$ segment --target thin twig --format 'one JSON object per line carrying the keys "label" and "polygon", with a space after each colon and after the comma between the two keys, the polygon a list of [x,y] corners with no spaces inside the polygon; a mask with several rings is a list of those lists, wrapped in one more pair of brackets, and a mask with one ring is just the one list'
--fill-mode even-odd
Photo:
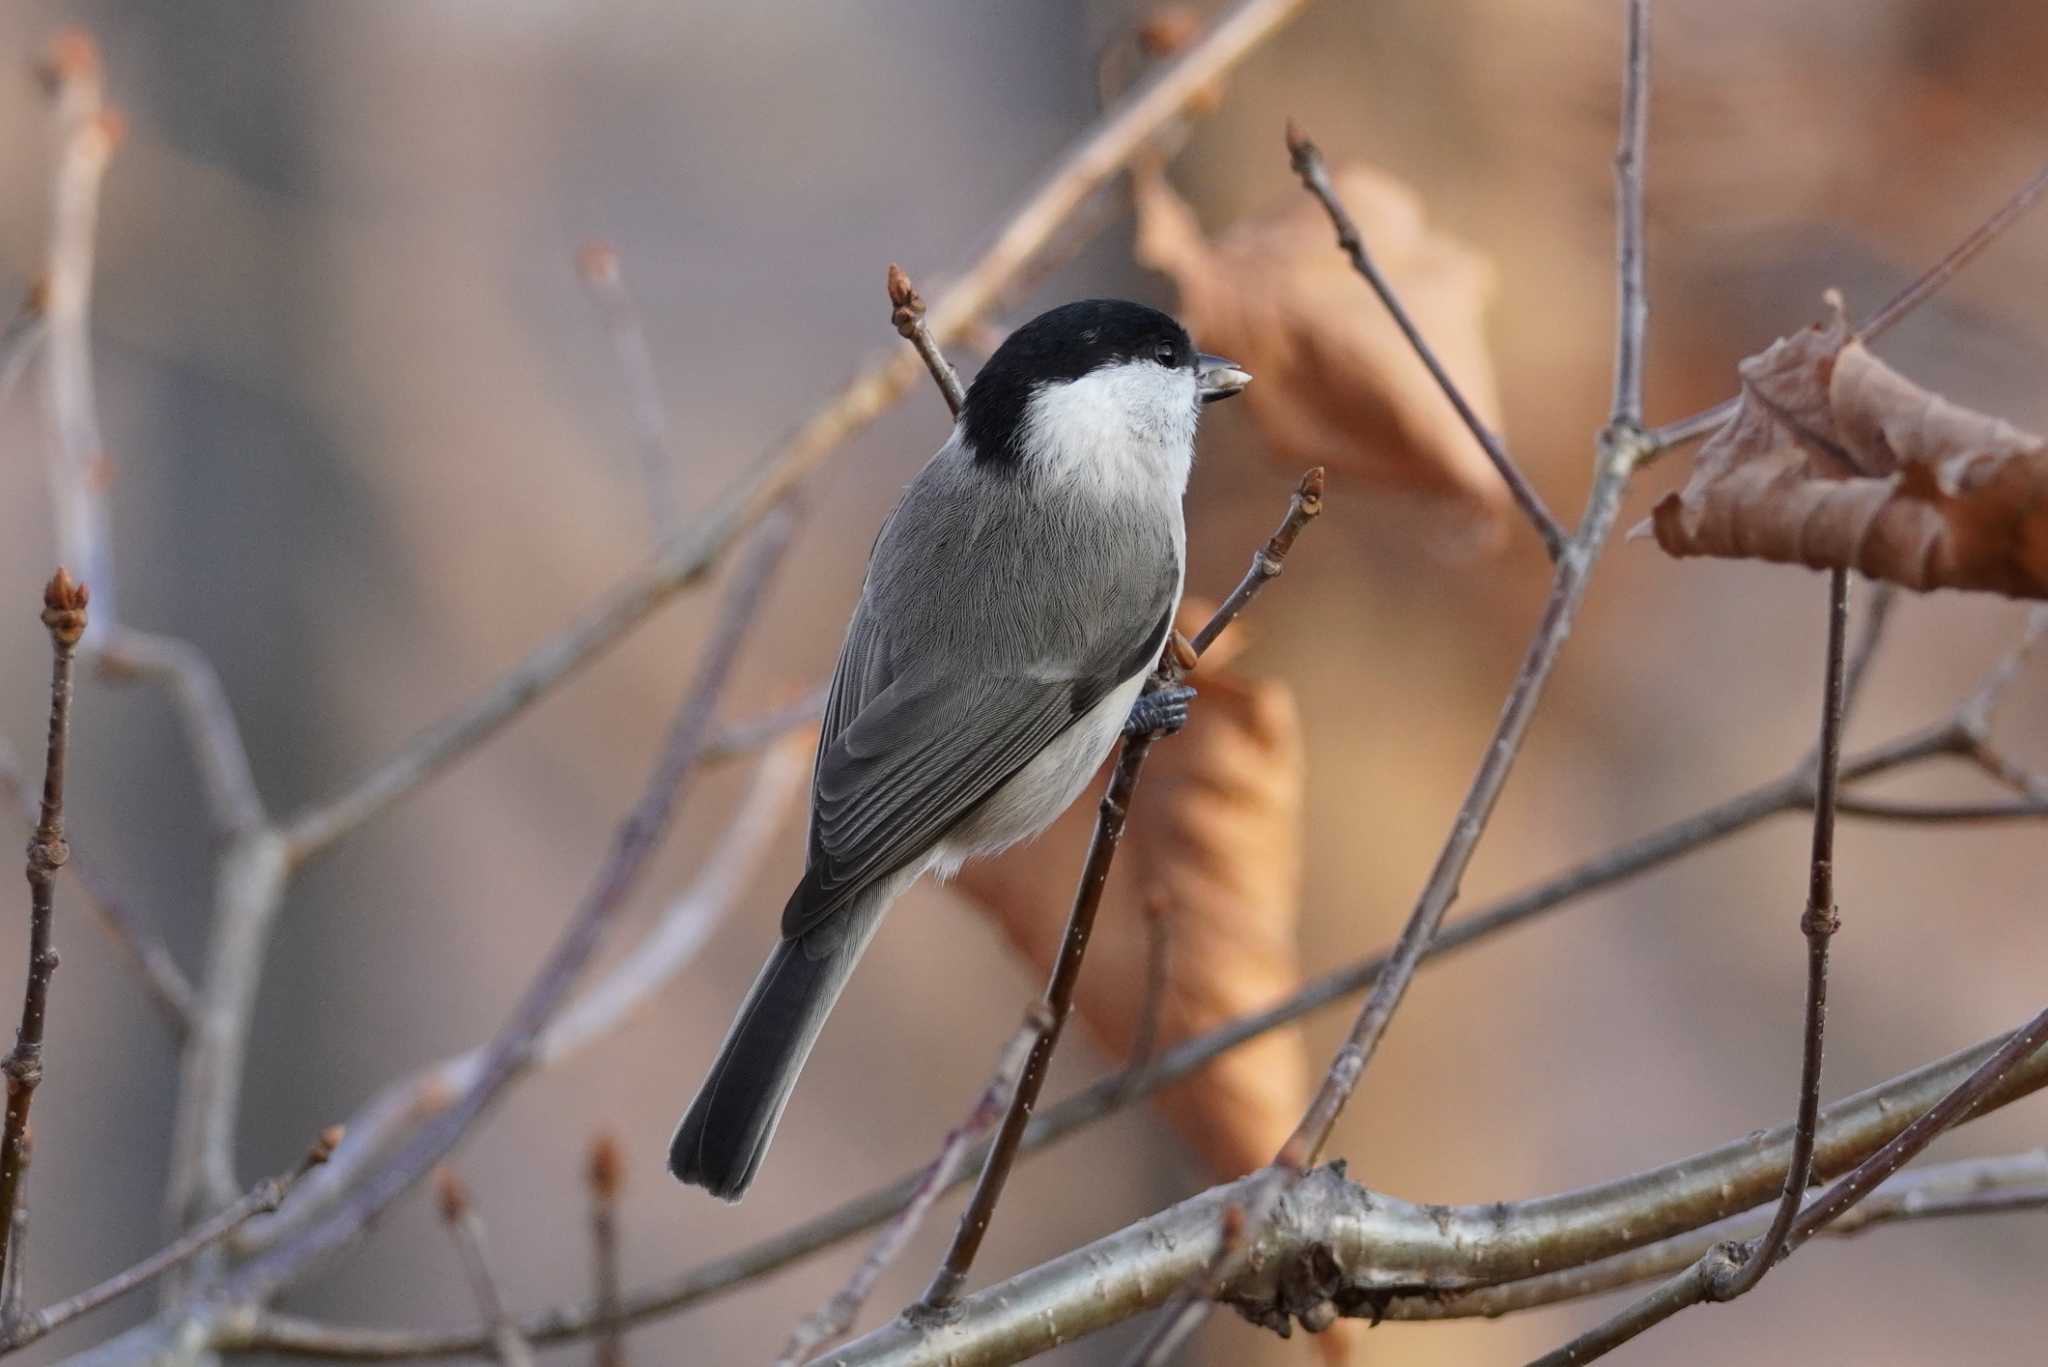
{"label": "thin twig", "polygon": [[1946,1129],[1981,1112],[1977,1109],[2006,1082],[2015,1070],[2048,1043],[2048,1010],[2044,1010],[2009,1038],[2000,1048],[1932,1107],[1920,1114],[1890,1141],[1808,1204],[1795,1223],[1789,1247],[1795,1249],[1859,1202],[1911,1160]]}
{"label": "thin twig", "polygon": [[617,1138],[604,1132],[593,1140],[588,1155],[586,1176],[589,1193],[593,1266],[593,1297],[600,1318],[593,1359],[595,1367],[625,1367],[625,1335],[621,1307],[621,1275],[619,1254],[618,1199],[624,1181],[625,1163]]}
{"label": "thin twig", "polygon": [[[2048,1041],[2048,1009],[2002,1042],[2000,1046],[1955,1086],[1808,1205],[1794,1221],[1786,1246],[1787,1255],[1879,1186],[1949,1126],[1962,1119]],[[1535,1360],[1529,1367],[1572,1367],[1592,1361],[1687,1308],[1717,1298],[1714,1292],[1740,1274],[1741,1246],[1723,1243],[1710,1248],[1698,1261],[1642,1299],[1558,1349]]]}
{"label": "thin twig", "polygon": [[1938,292],[1966,265],[2004,234],[2048,189],[2048,163],[2044,163],[2018,190],[1953,249],[1857,328],[1858,335],[1866,342],[1874,340]]}
{"label": "thin twig", "polygon": [[1852,797],[1844,796],[1837,803],[1840,814],[1868,820],[1909,824],[1966,824],[2038,819],[2048,815],[2048,801],[2033,799],[1971,803],[1939,803]]}
{"label": "thin twig", "polygon": [[995,1071],[965,1119],[945,1135],[938,1155],[922,1174],[910,1199],[880,1233],[848,1281],[837,1293],[796,1327],[777,1358],[776,1367],[798,1367],[817,1349],[835,1341],[849,1330],[887,1267],[902,1253],[941,1193],[961,1174],[971,1152],[1009,1108],[1035,1047],[1054,1025],[1047,1003],[1036,1000],[1027,1010],[1024,1021],[1000,1052]]}
{"label": "thin twig", "polygon": [[1807,976],[1801,1076],[1795,1119],[1792,1159],[1772,1223],[1729,1275],[1717,1275],[1710,1285],[1710,1293],[1716,1300],[1732,1300],[1752,1290],[1783,1252],[1811,1177],[1823,1063],[1830,942],[1841,923],[1834,897],[1834,835],[1844,711],[1849,572],[1838,568],[1830,573],[1825,674],[1809,869],[1809,893],[1799,926],[1807,947]]}
{"label": "thin twig", "polygon": [[[2044,164],[1987,218],[1951,250],[1857,328],[1855,333],[1867,342],[1884,333],[1931,298],[1978,255],[1998,239],[2048,191],[2048,164]],[[1740,399],[1730,398],[1699,412],[1656,428],[1650,435],[1653,453],[1660,454],[1709,434],[1735,415]]]}
{"label": "thin twig", "polygon": [[679,463],[672,444],[668,418],[643,324],[624,283],[619,255],[608,243],[586,243],[577,256],[578,273],[599,311],[614,348],[630,404],[639,450],[642,487],[657,544],[674,535],[682,506],[678,490]]}
{"label": "thin twig", "polygon": [[55,151],[44,314],[47,333],[44,396],[50,422],[50,479],[58,557],[91,585],[99,600],[87,650],[114,624],[110,538],[104,498],[108,466],[94,399],[90,325],[95,233],[103,174],[124,129],[120,115],[103,105],[101,60],[95,43],[83,30],[73,28],[59,33],[40,69],[52,102]]}
{"label": "thin twig", "polygon": [[1391,955],[1302,1120],[1276,1160],[1280,1166],[1303,1171],[1316,1161],[1449,908],[1514,762],[1545,685],[1573,623],[1592,569],[1612,530],[1625,486],[1644,448],[1635,415],[1640,409],[1639,359],[1645,315],[1641,302],[1642,146],[1648,95],[1647,0],[1630,0],[1622,145],[1615,161],[1623,305],[1617,353],[1616,418],[1600,436],[1595,478],[1581,522],[1556,564],[1549,598],[1474,780],[1453,821],[1450,834]]}
{"label": "thin twig", "polygon": [[827,694],[825,689],[818,687],[793,703],[752,716],[724,723],[706,743],[703,762],[707,764],[721,762],[752,752],[820,719]]}
{"label": "thin twig", "polygon": [[101,674],[116,681],[156,683],[164,687],[183,725],[201,778],[215,830],[228,836],[260,829],[267,819],[241,732],[217,672],[205,653],[184,639],[114,627],[101,640],[92,659]]}
{"label": "thin twig", "polygon": [[484,1227],[467,1186],[446,1166],[435,1169],[437,1206],[455,1244],[480,1311],[491,1331],[495,1355],[503,1367],[533,1367],[533,1352],[507,1308],[490,1264]]}
{"label": "thin twig", "polygon": [[1359,229],[1332,185],[1321,150],[1291,118],[1286,125],[1286,140],[1294,173],[1322,206],[1335,228],[1338,243],[1359,275],[1363,277],[1505,483],[1515,501],[1537,532],[1553,562],[1563,553],[1567,536],[1499,438],[1478,414],[1433,351],[1368,250]]}
{"label": "thin twig", "polygon": [[1640,429],[1643,417],[1643,356],[1648,312],[1644,215],[1644,184],[1650,90],[1649,0],[1630,0],[1627,6],[1620,136],[1614,162],[1617,215],[1617,344],[1610,426]]}
{"label": "thin twig", "polygon": [[965,403],[966,392],[958,374],[945,357],[927,325],[925,301],[899,265],[891,262],[887,274],[887,291],[892,307],[891,323],[900,335],[913,345],[940,391],[953,417],[958,417]]}
{"label": "thin twig", "polygon": [[46,311],[47,299],[47,282],[39,278],[32,283],[19,308],[0,331],[0,405],[4,405],[20,377],[42,346],[47,335]]}
{"label": "thin twig", "polygon": [[[578,1057],[641,1013],[687,965],[743,896],[810,773],[810,745],[793,736],[763,757],[731,820],[687,889],[673,899],[641,939],[548,1026],[518,1062],[527,1073],[558,1067]],[[245,1255],[268,1248],[341,1198],[403,1134],[464,1096],[482,1075],[487,1050],[480,1046],[429,1066],[383,1089],[348,1121],[346,1139],[331,1163],[295,1190],[290,1201],[276,1216],[252,1222],[234,1244]]]}
{"label": "thin twig", "polygon": [[1298,482],[1281,523],[1269,540],[1254,554],[1250,568],[1189,643],[1196,658],[1205,652],[1271,579],[1279,576],[1298,536],[1322,511],[1326,479],[1324,467],[1318,466],[1306,471]]}
{"label": "thin twig", "polygon": [[1546,682],[1582,601],[1591,566],[1611,532],[1636,447],[1627,437],[1603,438],[1603,458],[1584,519],[1557,568],[1548,602],[1472,784],[1454,820],[1449,837],[1392,954],[1318,1092],[1283,1151],[1282,1164],[1301,1170],[1313,1165],[1444,918],[1509,773]]}
{"label": "thin twig", "polygon": [[343,1136],[339,1126],[324,1131],[293,1172],[260,1181],[237,1201],[132,1266],[75,1295],[41,1309],[9,1325],[0,1354],[22,1348],[90,1312],[156,1279],[224,1240],[257,1215],[277,1209],[294,1185],[312,1170],[327,1161]]}
{"label": "thin twig", "polygon": [[[25,1187],[17,1190],[17,1203],[9,1221],[6,1233],[6,1261],[4,1277],[0,1277],[0,1335],[10,1334],[22,1320],[26,1296],[26,1276],[30,1210]],[[25,1140],[27,1147],[32,1148],[32,1135]]]}
{"label": "thin twig", "polygon": [[[93,870],[81,860],[74,845],[66,867],[89,909],[94,912],[114,943],[135,966],[161,1015],[174,1034],[182,1038],[189,1031],[195,1012],[195,992],[161,936],[142,924],[122,897],[113,892]],[[9,790],[32,830],[38,818],[37,805],[24,780],[13,752],[4,742],[0,742],[0,787]]]}
{"label": "thin twig", "polygon": [[[913,352],[892,350],[843,387],[679,537],[577,621],[538,648],[483,695],[409,741],[397,754],[285,822],[294,861],[304,860],[335,842],[481,744],[542,696],[610,648],[678,591],[700,581],[734,541],[787,495],[836,448],[876,419],[915,384],[925,368]],[[1147,148],[1153,132],[1182,113],[1190,96],[1240,63],[1307,6],[1307,0],[1239,0],[1197,43],[1161,68],[1072,144],[1043,182],[1008,219],[993,242],[928,312],[929,331],[941,345],[958,342],[983,319],[1013,281],[1095,191]]]}
{"label": "thin twig", "polygon": [[[43,1075],[42,1051],[51,982],[59,959],[53,946],[55,877],[68,858],[63,819],[75,653],[87,626],[88,590],[60,567],[45,586],[41,619],[51,641],[52,662],[44,777],[38,820],[27,850],[26,874],[30,889],[30,920],[25,993],[15,1045],[0,1063],[7,1085],[4,1131],[0,1131],[0,1212],[7,1212],[10,1233],[18,1234],[23,1226],[14,1218],[22,1203],[22,1190],[29,1161],[29,1119],[32,1099]],[[6,1249],[0,1245],[0,1284],[4,1284]]]}
{"label": "thin twig", "polygon": [[[1051,1023],[1034,1041],[1030,1056],[949,1250],[919,1302],[920,1312],[935,1312],[953,1301],[966,1280],[1008,1178],[1071,1007],[1081,965],[1144,762],[1157,736],[1146,734],[1126,739],[1098,809],[1098,818],[1063,938],[1043,998]],[[1323,469],[1316,466],[1300,479],[1279,528],[1257,554],[1243,579],[1188,646],[1196,658],[1271,580],[1279,575],[1299,533],[1322,512]],[[1183,667],[1171,632],[1157,678],[1162,683],[1177,683]]]}

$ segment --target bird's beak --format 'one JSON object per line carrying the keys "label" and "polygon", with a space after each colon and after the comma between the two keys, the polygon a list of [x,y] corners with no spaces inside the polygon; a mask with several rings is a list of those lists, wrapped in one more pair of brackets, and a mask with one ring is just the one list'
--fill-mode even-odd
{"label": "bird's beak", "polygon": [[1245,388],[1253,377],[1230,360],[1208,354],[1198,354],[1196,366],[1200,401],[1205,404],[1233,396]]}

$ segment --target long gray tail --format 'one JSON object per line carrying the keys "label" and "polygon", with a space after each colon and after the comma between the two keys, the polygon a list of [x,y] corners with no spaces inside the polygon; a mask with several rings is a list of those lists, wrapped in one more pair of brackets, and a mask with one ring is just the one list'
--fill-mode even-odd
{"label": "long gray tail", "polygon": [[818,1034],[888,906],[896,888],[873,890],[807,935],[781,941],[760,972],[725,1039],[706,1080],[675,1132],[669,1152],[669,1171],[684,1183],[700,1186],[723,1200],[738,1201],[754,1178]]}

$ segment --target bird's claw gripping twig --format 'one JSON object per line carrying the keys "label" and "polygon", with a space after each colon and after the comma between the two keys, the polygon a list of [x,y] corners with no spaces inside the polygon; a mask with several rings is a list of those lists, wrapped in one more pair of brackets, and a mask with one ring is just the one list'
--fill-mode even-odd
{"label": "bird's claw gripping twig", "polygon": [[1144,693],[1135,701],[1124,728],[1125,737],[1145,735],[1168,735],[1176,733],[1186,725],[1189,718],[1189,705],[1198,692],[1191,686],[1179,684],[1166,686]]}

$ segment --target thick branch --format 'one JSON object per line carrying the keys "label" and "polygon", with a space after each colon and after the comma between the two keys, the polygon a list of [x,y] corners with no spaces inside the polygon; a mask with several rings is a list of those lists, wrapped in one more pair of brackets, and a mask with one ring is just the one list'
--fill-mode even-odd
{"label": "thick branch", "polygon": [[[1398,1313],[1423,1300],[1591,1263],[1736,1215],[1776,1196],[1789,1165],[1792,1131],[1783,1126],[1636,1176],[1552,1197],[1502,1204],[1426,1207],[1361,1189],[1330,1168],[1315,1169],[1294,1185],[1253,1244],[1244,1275],[1225,1290],[1228,1302],[1261,1323],[1278,1324],[1325,1306],[1350,1317]],[[1262,1173],[1216,1189],[961,1301],[944,1325],[924,1327],[900,1319],[823,1360],[839,1366],[977,1367],[1014,1362],[1151,1309],[1212,1261],[1222,1239],[1224,1208],[1245,1202]],[[1841,1173],[1876,1152],[2017,1036],[2003,1036],[1824,1108],[1816,1152],[1817,1171]],[[2007,1072],[1971,1114],[1982,1114],[2048,1085],[2048,1051],[2037,1048]]]}

